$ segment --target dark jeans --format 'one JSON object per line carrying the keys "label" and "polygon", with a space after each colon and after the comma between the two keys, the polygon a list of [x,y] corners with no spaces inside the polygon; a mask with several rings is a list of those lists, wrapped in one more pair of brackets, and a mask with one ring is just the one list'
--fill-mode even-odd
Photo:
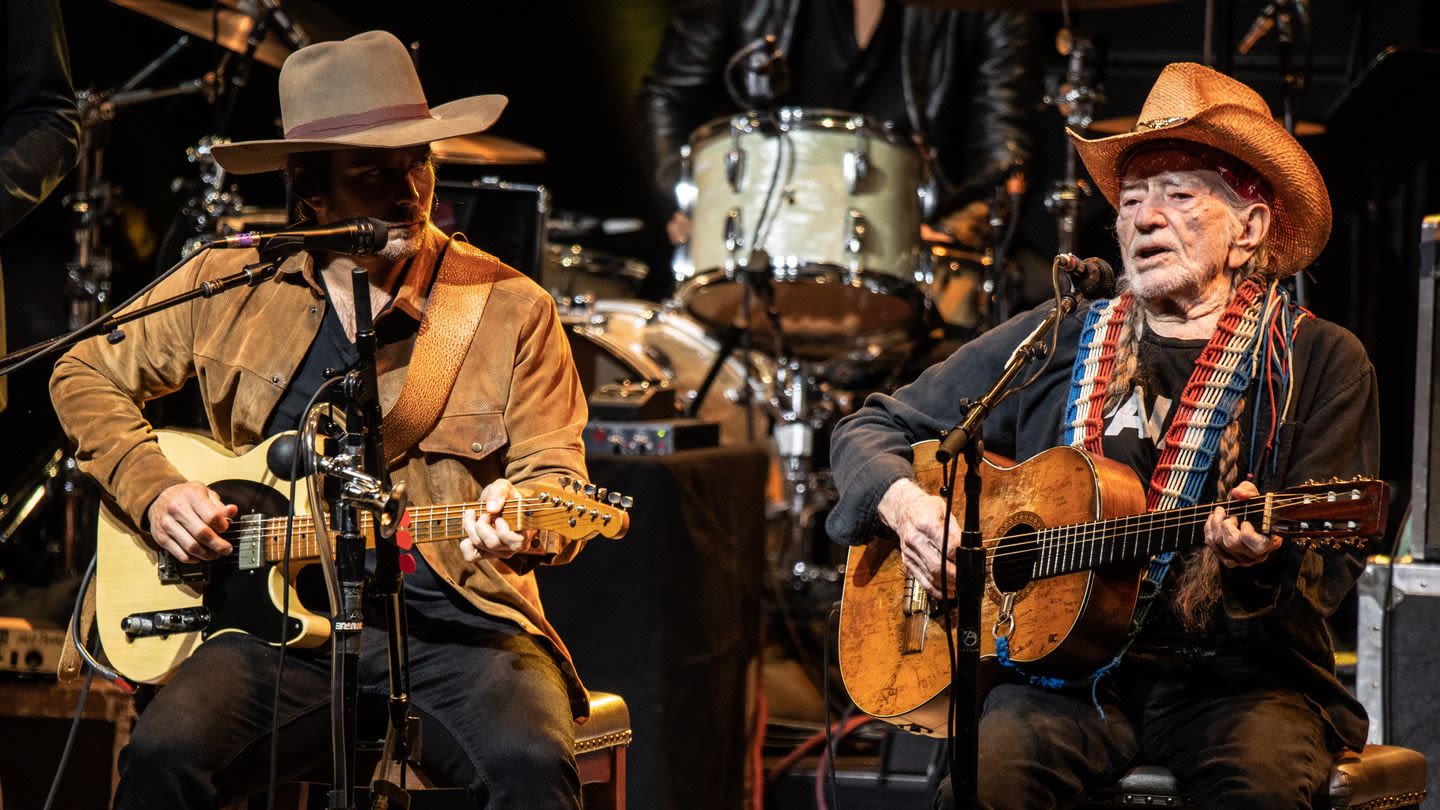
{"label": "dark jeans", "polygon": [[[565,684],[554,660],[534,637],[496,622],[491,630],[453,623],[412,624],[409,642],[413,710],[421,719],[421,762],[427,770],[465,788],[477,807],[579,808],[579,779],[573,755],[573,726]],[[268,774],[271,714],[278,650],[247,635],[225,633],[202,644],[144,710],[120,759],[120,781],[115,806],[120,810],[136,808],[211,808],[265,791]],[[329,759],[329,647],[322,654],[288,652],[281,699],[278,780],[284,782]],[[368,625],[362,634],[360,682],[363,694],[387,695],[385,633]],[[369,773],[358,775],[358,784],[368,784]]]}
{"label": "dark jeans", "polygon": [[[1212,810],[1307,810],[1330,774],[1333,757],[1326,726],[1314,708],[1296,691],[1257,684],[1239,687],[1222,679],[1194,676],[1120,677],[1101,691],[1104,720],[1085,693],[1064,693],[1006,683],[987,695],[981,720],[978,784],[979,807],[988,810],[1040,810],[1075,806],[1090,788],[1103,785],[1136,759],[1170,768],[1187,794]],[[955,806],[948,780],[936,798],[937,809]]]}

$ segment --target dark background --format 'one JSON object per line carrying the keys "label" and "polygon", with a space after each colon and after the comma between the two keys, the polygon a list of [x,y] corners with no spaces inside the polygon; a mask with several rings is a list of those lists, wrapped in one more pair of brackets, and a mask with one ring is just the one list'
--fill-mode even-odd
{"label": "dark background", "polygon": [[[289,0],[284,4],[321,36],[383,27],[420,46],[419,70],[431,104],[477,93],[504,92],[511,104],[492,132],[545,149],[550,159],[542,166],[493,172],[507,179],[546,184],[557,209],[607,217],[648,217],[651,228],[638,236],[589,240],[587,246],[620,252],[649,261],[655,281],[667,278],[666,253],[650,204],[636,139],[635,93],[669,13],[667,0],[534,0],[522,3],[470,3]],[[1356,82],[1384,47],[1440,46],[1440,6],[1425,1],[1312,0],[1312,25],[1295,50],[1310,82],[1299,101],[1299,118],[1333,126],[1325,136],[1305,139],[1327,178],[1336,212],[1334,236],[1313,271],[1311,308],[1358,333],[1379,369],[1384,423],[1383,473],[1397,486],[1396,521],[1408,490],[1414,366],[1418,228],[1421,215],[1440,211],[1433,137],[1433,95],[1420,92],[1440,71],[1419,62],[1356,88]],[[215,115],[201,98],[192,96],[125,108],[110,126],[104,171],[122,196],[109,232],[117,263],[116,287],[123,293],[154,274],[156,250],[184,198],[170,189],[172,179],[193,174],[184,149],[215,129]],[[1100,78],[1106,97],[1096,118],[1135,114],[1163,63],[1202,58],[1204,2],[1182,0],[1144,8],[1073,13],[1073,29],[1093,35],[1101,48]],[[64,324],[62,278],[71,243],[62,201],[69,182],[1,243],[12,349],[58,332]],[[64,7],[76,88],[112,89],[171,44],[179,33],[150,18],[100,0],[65,0]],[[1254,87],[1279,110],[1276,42],[1271,36],[1245,58],[1232,56],[1233,47],[1264,3],[1259,0],[1216,0],[1216,64]],[[38,455],[57,432],[44,387],[47,369],[23,372],[12,382],[12,408],[0,418],[8,442],[7,480]],[[1058,114],[1047,108],[1039,114],[1039,155],[1020,236],[1040,255],[1054,253],[1055,228],[1040,202],[1063,161],[1064,138]],[[229,137],[240,139],[277,135],[276,70],[257,65],[239,99]],[[1078,252],[1115,259],[1109,209],[1094,197],[1085,204]],[[192,78],[215,65],[215,54],[206,44],[195,44],[148,82],[160,87]],[[1061,20],[1058,13],[1039,14],[1041,70],[1052,88],[1065,66],[1050,44]],[[239,190],[251,204],[281,205],[283,192],[273,177],[239,178]],[[480,172],[442,166],[441,178],[470,178]],[[649,287],[652,297],[665,294],[662,282]]]}

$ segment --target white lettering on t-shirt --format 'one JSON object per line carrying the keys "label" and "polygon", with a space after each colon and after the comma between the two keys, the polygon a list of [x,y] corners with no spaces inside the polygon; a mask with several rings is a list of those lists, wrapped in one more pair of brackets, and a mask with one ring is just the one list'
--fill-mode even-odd
{"label": "white lettering on t-shirt", "polygon": [[1163,446],[1163,426],[1173,403],[1170,399],[1160,395],[1156,398],[1154,411],[1146,415],[1145,394],[1143,387],[1137,385],[1133,387],[1131,395],[1112,413],[1105,431],[1105,436],[1116,436],[1128,429],[1137,431],[1138,437],[1142,439],[1150,439],[1158,448]]}

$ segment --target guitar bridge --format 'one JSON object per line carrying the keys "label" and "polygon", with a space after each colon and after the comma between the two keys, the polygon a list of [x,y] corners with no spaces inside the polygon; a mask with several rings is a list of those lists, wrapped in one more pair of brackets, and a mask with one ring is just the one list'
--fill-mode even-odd
{"label": "guitar bridge", "polygon": [[906,654],[924,652],[925,632],[928,625],[930,607],[928,595],[918,581],[907,576],[905,594],[905,600],[902,610],[904,617],[902,636],[902,653]]}
{"label": "guitar bridge", "polygon": [[160,583],[164,585],[198,585],[203,586],[209,583],[209,567],[205,562],[180,563],[168,552],[160,551],[156,562],[157,574]]}

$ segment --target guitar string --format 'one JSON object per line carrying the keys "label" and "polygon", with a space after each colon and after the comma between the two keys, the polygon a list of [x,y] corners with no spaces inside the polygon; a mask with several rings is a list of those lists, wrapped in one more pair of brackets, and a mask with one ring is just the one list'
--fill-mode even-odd
{"label": "guitar string", "polygon": [[[1143,537],[1162,533],[1169,529],[1203,524],[1216,506],[1232,506],[1246,501],[1228,501],[1155,513],[1144,513],[1082,524],[1069,524],[1001,537],[1004,541],[1031,537],[1038,538],[1018,543],[1008,542],[985,550],[988,558],[1034,554],[1036,546],[1044,551],[1055,550],[1063,553],[1072,550],[1076,546],[1093,544],[1099,541],[1117,541],[1132,537]],[[1263,511],[1266,505],[1262,502],[1250,507],[1242,506],[1229,516],[1247,518]],[[1306,496],[1291,496],[1273,500],[1269,506],[1281,508],[1304,503]],[[1133,527],[1114,532],[1126,523],[1135,523]],[[1166,516],[1158,521],[1153,518],[1161,515]],[[1061,540],[1067,534],[1072,537]]]}
{"label": "guitar string", "polygon": [[[298,529],[292,541],[292,555],[298,552],[297,562],[308,562],[318,558],[319,544],[309,532],[302,539]],[[560,514],[539,518],[523,529],[560,530],[572,528],[569,524],[569,518]],[[438,537],[433,530],[429,530],[424,538],[415,538],[411,542],[420,543],[440,542],[450,539],[462,539],[462,537],[443,533]],[[239,566],[239,555],[231,553],[208,562],[210,566]],[[266,554],[264,562],[273,562],[268,553],[282,545],[281,540],[274,538],[260,538]],[[603,535],[605,528],[592,527],[594,535]],[[452,517],[444,523],[460,522],[458,517]],[[450,532],[447,527],[443,532]],[[560,520],[553,519],[560,516]]]}

